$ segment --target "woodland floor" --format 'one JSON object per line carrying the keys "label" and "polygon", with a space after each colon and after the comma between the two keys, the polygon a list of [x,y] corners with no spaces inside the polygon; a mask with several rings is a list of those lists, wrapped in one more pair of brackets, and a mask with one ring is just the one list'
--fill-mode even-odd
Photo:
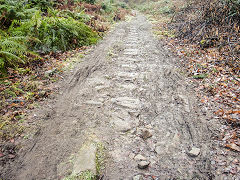
{"label": "woodland floor", "polygon": [[[240,179],[238,166],[239,158],[233,151],[226,156],[226,152],[219,148],[217,141],[218,131],[221,125],[212,112],[204,113],[204,107],[199,106],[199,101],[181,66],[179,59],[173,56],[164,44],[155,37],[152,32],[152,26],[143,15],[138,14],[131,21],[119,23],[76,68],[73,75],[68,75],[61,84],[60,93],[42,104],[42,107],[32,111],[27,122],[35,124],[28,139],[23,141],[17,158],[7,163],[1,170],[1,178],[25,180],[32,179],[63,179],[71,174],[76,174],[82,170],[96,170],[100,179],[199,179]],[[229,166],[236,169],[236,173],[226,173],[225,169]]]}

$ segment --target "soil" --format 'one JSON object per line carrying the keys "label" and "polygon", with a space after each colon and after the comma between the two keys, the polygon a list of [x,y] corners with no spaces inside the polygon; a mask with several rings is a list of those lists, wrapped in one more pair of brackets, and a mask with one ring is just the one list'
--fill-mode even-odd
{"label": "soil", "polygon": [[209,116],[202,112],[195,93],[183,74],[177,58],[173,56],[163,44],[152,35],[152,26],[143,15],[138,14],[131,21],[119,23],[76,68],[72,76],[68,75],[62,83],[60,92],[55,98],[51,99],[40,108],[33,112],[31,116],[36,128],[22,144],[17,158],[5,165],[1,175],[3,179],[17,179],[21,180],[36,179],[62,179],[72,173],[76,165],[72,159],[87,142],[99,142],[104,145],[106,157],[104,161],[105,167],[100,173],[101,179],[216,179],[221,178],[216,173],[213,163],[215,148],[213,140],[219,125],[216,121],[210,120]]}

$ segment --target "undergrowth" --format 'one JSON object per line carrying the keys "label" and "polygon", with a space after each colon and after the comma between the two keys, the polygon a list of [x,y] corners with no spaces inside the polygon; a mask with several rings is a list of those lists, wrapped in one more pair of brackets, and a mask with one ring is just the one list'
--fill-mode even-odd
{"label": "undergrowth", "polygon": [[[1,77],[7,74],[8,67],[17,67],[37,59],[40,59],[43,54],[50,53],[62,52],[83,46],[87,46],[96,43],[101,36],[99,32],[103,32],[107,30],[107,23],[110,19],[106,19],[105,17],[110,17],[112,22],[114,20],[119,20],[124,17],[118,17],[121,8],[127,8],[126,3],[114,3],[111,1],[99,1],[97,5],[95,0],[76,1],[70,0],[65,2],[60,0],[43,1],[35,0],[0,0],[0,10],[1,14],[0,19],[0,23],[1,27],[0,32],[0,67]],[[121,16],[125,16],[126,12],[125,10],[121,15]]]}
{"label": "undergrowth", "polygon": [[29,44],[29,48],[30,48],[41,53],[53,52],[62,51],[66,51],[77,47],[89,45],[96,43],[98,39],[97,33],[92,31],[92,29],[83,23],[76,20],[70,17],[67,18],[54,16],[42,18],[41,12],[37,11],[33,17],[29,21],[25,22],[21,22],[19,23],[15,21],[10,28],[9,31],[12,35],[17,36],[29,36],[37,38],[40,41],[36,42],[32,42],[32,44]]}

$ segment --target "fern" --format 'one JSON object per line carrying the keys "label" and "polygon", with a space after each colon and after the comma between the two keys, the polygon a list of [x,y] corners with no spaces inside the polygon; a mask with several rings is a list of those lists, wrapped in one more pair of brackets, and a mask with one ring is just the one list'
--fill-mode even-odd
{"label": "fern", "polygon": [[[23,64],[34,58],[40,58],[35,52],[45,53],[70,50],[70,49],[81,46],[96,43],[99,37],[93,30],[84,23],[90,20],[90,16],[87,15],[81,10],[75,12],[67,11],[61,11],[50,8],[44,5],[49,4],[54,5],[56,1],[52,0],[48,1],[34,0],[0,0],[0,11],[1,15],[0,20],[1,29],[0,30],[0,70],[1,72],[8,67],[15,67],[21,64]],[[44,9],[44,13],[40,10]]]}
{"label": "fern", "polygon": [[38,7],[41,11],[46,12],[47,12],[47,11],[49,7],[53,7],[57,5],[57,2],[54,0],[28,0],[28,4],[29,3],[31,7]]}
{"label": "fern", "polygon": [[14,20],[24,20],[29,19],[34,15],[37,10],[37,8],[32,8],[22,0],[0,0],[0,13],[2,14],[0,19],[0,23],[2,27],[8,28]]}
{"label": "fern", "polygon": [[12,37],[6,36],[1,36],[0,43],[0,69],[2,70],[10,66],[15,67],[19,65],[20,64],[24,64],[30,60],[29,55],[34,57],[38,57],[37,54],[28,50],[27,44],[31,38],[22,36],[16,36]]}
{"label": "fern", "polygon": [[97,41],[98,37],[97,33],[92,31],[92,29],[83,23],[76,20],[70,17],[67,18],[63,17],[59,17],[54,13],[55,15],[51,17],[42,17],[40,11],[37,11],[33,17],[29,20],[24,22],[14,22],[12,26],[9,28],[9,32],[14,35],[19,36],[28,36],[35,37],[40,40],[40,41],[31,46],[32,50],[39,51],[43,53],[54,51],[54,52],[59,51],[65,51],[77,47],[85,45],[89,45],[94,43]]}
{"label": "fern", "polygon": [[84,10],[79,9],[79,10],[74,11],[66,10],[60,11],[56,14],[60,17],[64,17],[66,18],[70,17],[74,19],[85,23],[85,22],[89,22],[91,20],[91,16],[85,13]]}

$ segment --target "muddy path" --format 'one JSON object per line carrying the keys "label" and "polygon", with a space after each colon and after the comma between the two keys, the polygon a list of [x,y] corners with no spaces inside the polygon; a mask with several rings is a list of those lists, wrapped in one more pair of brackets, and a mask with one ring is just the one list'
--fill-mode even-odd
{"label": "muddy path", "polygon": [[[206,119],[197,106],[195,94],[187,84],[177,65],[177,61],[152,34],[151,25],[144,16],[138,15],[129,22],[122,22],[91,52],[77,68],[73,76],[68,78],[64,83],[61,93],[44,107],[40,108],[36,113],[35,121],[42,122],[37,131],[23,146],[18,159],[2,174],[7,179],[19,179],[23,180],[38,179],[62,179],[73,173],[77,174],[81,171],[90,170],[97,172],[102,179],[154,179],[206,179],[214,179],[214,174],[211,167],[211,138],[213,126]],[[95,155],[98,150],[95,144],[101,144],[105,150],[104,170],[96,164]]]}

